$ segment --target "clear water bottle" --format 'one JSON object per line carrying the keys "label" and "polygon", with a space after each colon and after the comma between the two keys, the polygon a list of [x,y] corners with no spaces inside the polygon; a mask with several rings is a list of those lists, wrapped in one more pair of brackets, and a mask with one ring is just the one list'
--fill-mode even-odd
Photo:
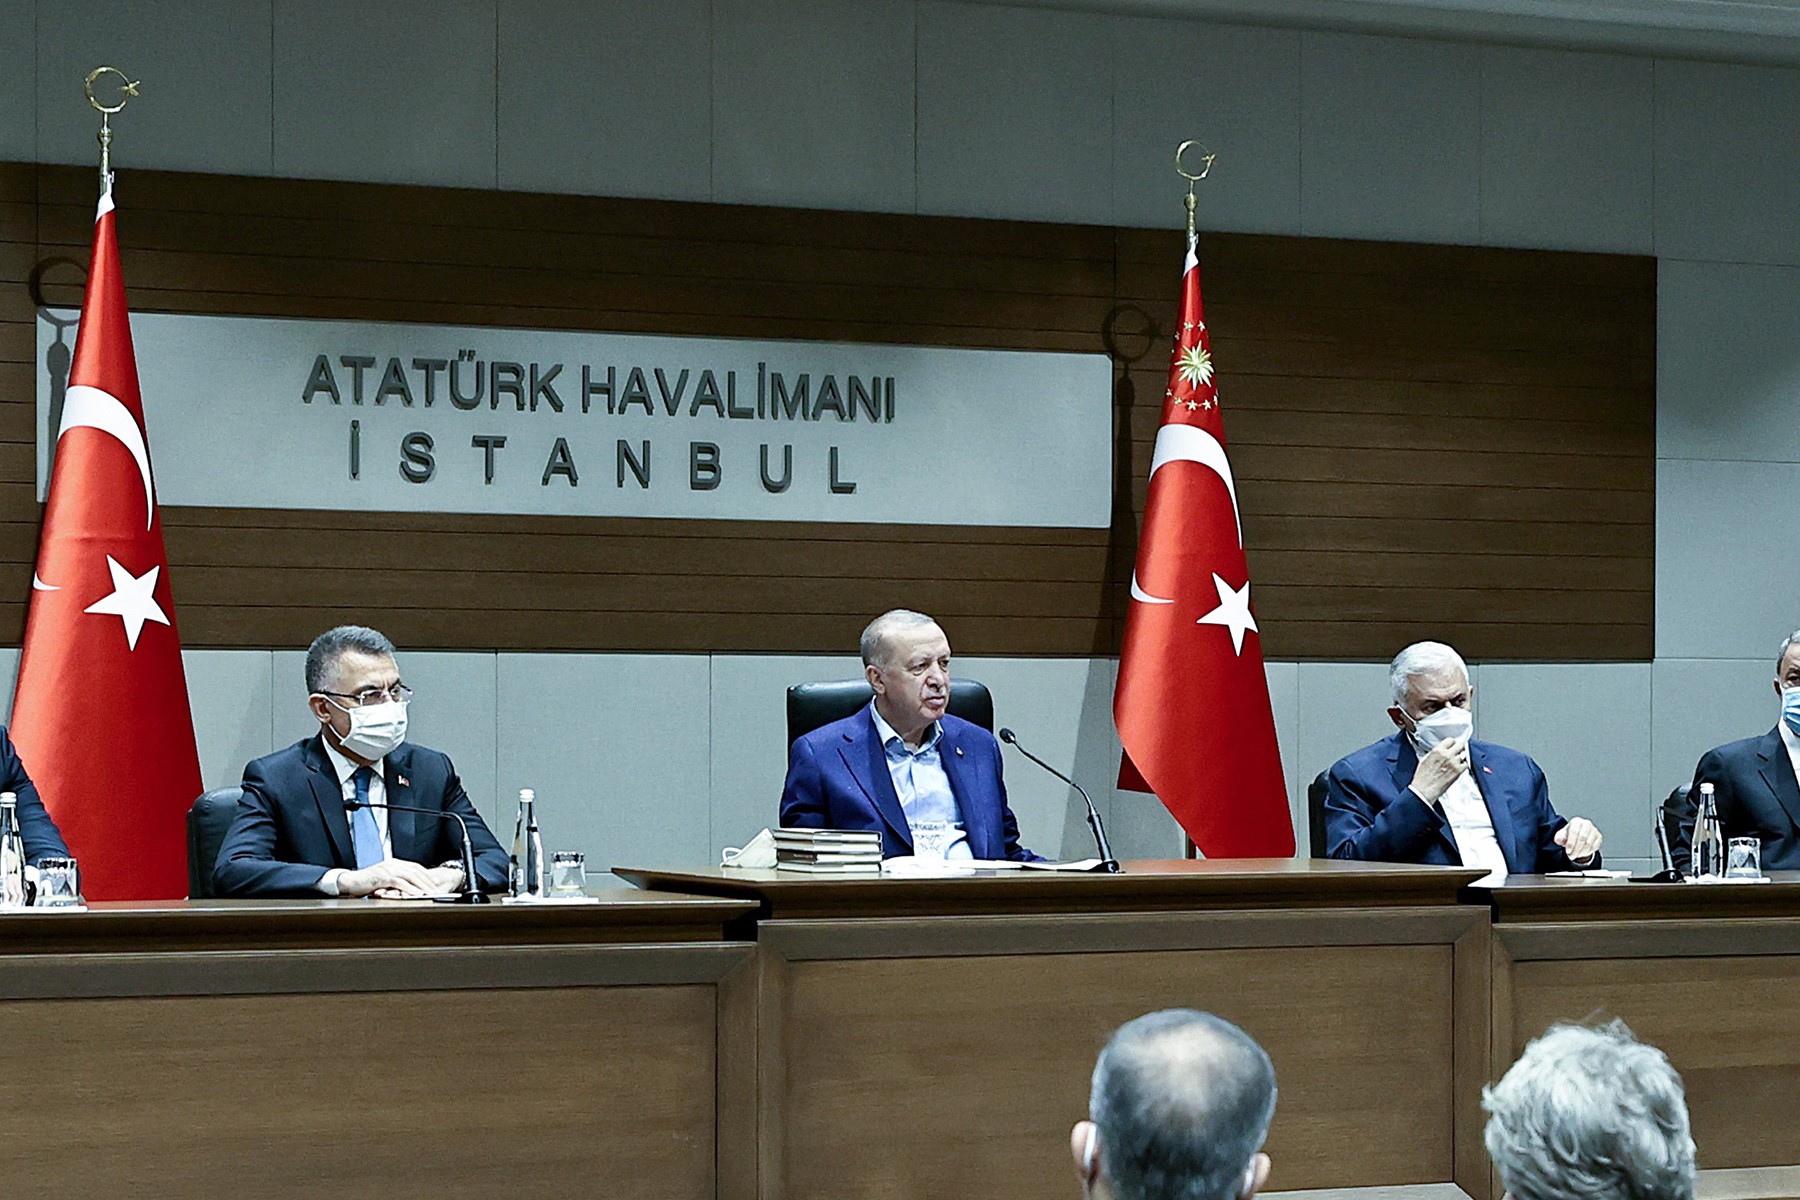
{"label": "clear water bottle", "polygon": [[1692,845],[1693,874],[1698,878],[1724,878],[1726,871],[1726,845],[1716,805],[1714,786],[1711,782],[1703,782],[1700,787]]}
{"label": "clear water bottle", "polygon": [[535,794],[533,789],[520,789],[512,852],[510,858],[510,894],[515,897],[522,896],[543,897],[545,893],[544,867],[541,837],[535,813]]}
{"label": "clear water bottle", "polygon": [[16,793],[0,791],[0,907],[12,908],[23,907],[26,902],[25,877],[25,854],[18,820]]}

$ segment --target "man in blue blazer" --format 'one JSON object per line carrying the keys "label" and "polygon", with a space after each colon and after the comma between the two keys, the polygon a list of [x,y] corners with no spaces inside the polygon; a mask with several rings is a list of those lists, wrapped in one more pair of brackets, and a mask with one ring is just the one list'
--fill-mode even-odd
{"label": "man in blue blazer", "polygon": [[70,853],[15,748],[4,729],[0,729],[0,790],[14,793],[16,800],[16,813],[27,864],[35,866],[45,857],[68,857]]}
{"label": "man in blue blazer", "polygon": [[[309,704],[320,723],[320,734],[246,765],[242,801],[223,842],[213,875],[219,896],[425,896],[461,890],[461,838],[457,822],[430,814],[456,814],[467,824],[480,888],[491,891],[505,887],[509,860],[469,800],[447,755],[404,741],[411,690],[401,682],[391,641],[370,628],[343,625],[320,636],[309,649],[306,664]],[[362,803],[428,809],[428,813],[360,807]]]}
{"label": "man in blue blazer", "polygon": [[874,697],[869,707],[795,739],[780,805],[780,824],[785,827],[880,831],[884,858],[917,854],[955,859],[1038,861],[1039,856],[1019,844],[1017,822],[1007,802],[998,741],[988,730],[948,714],[950,646],[942,629],[929,617],[907,610],[893,610],[873,620],[861,636],[861,655]]}
{"label": "man in blue blazer", "polygon": [[1779,647],[1774,688],[1781,702],[1781,711],[1774,728],[1764,734],[1723,745],[1707,752],[1697,765],[1675,852],[1677,865],[1686,867],[1695,809],[1702,783],[1712,783],[1721,826],[1725,837],[1756,836],[1762,840],[1761,863],[1764,870],[1800,870],[1800,630],[1786,637]]}
{"label": "man in blue blazer", "polygon": [[1338,761],[1328,770],[1325,803],[1327,854],[1333,858],[1478,866],[1490,872],[1480,883],[1496,882],[1507,874],[1532,874],[1599,866],[1601,834],[1586,818],[1564,819],[1551,805],[1544,773],[1529,756],[1502,746],[1472,740],[1471,687],[1463,659],[1442,643],[1422,642],[1405,648],[1389,667],[1393,705],[1387,710],[1399,732]]}

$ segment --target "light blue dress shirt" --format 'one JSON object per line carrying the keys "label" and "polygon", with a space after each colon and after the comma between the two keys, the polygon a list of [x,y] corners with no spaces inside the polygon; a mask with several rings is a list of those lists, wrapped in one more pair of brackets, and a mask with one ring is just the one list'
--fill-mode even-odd
{"label": "light blue dress shirt", "polygon": [[870,710],[877,734],[883,744],[889,772],[904,814],[913,828],[922,824],[941,823],[949,827],[950,839],[943,854],[946,859],[973,859],[961,812],[942,763],[939,747],[942,735],[941,723],[935,722],[917,750],[908,748],[901,737],[884,719],[872,700]]}

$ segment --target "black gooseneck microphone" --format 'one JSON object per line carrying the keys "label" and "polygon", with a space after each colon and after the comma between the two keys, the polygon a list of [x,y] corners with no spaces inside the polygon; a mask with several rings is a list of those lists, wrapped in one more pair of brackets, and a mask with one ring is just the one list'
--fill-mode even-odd
{"label": "black gooseneck microphone", "polygon": [[454,820],[457,824],[461,835],[463,880],[462,891],[451,895],[430,897],[435,903],[484,904],[490,902],[489,897],[480,890],[475,871],[475,860],[466,822],[459,814],[442,810],[367,801],[359,801],[352,797],[344,801],[347,813],[360,808],[374,809],[379,808],[425,815]]}
{"label": "black gooseneck microphone", "polygon": [[1019,743],[1013,730],[1003,727],[997,732],[1001,741],[1016,748],[1028,759],[1077,791],[1086,804],[1088,822],[1092,831],[1101,862],[1092,870],[1107,873],[1121,873],[1122,869],[1112,852],[1105,833],[1102,821],[1088,793],[1076,782],[1034,755]]}

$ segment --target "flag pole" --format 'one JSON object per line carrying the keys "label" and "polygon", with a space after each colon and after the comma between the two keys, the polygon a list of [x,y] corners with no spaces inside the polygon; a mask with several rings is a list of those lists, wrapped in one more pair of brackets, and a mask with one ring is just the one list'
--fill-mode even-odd
{"label": "flag pole", "polygon": [[[1195,191],[1195,184],[1207,178],[1217,156],[1196,140],[1190,139],[1180,143],[1175,154],[1175,169],[1177,174],[1188,181],[1188,189],[1185,197],[1187,250],[1191,253],[1195,250],[1197,242],[1196,219],[1197,201]],[[1184,154],[1196,146],[1199,151],[1201,161],[1198,173],[1191,173],[1184,164]]]}
{"label": "flag pole", "polygon": [[[103,117],[97,137],[100,147],[100,180],[102,193],[110,193],[112,185],[112,176],[110,152],[112,136],[109,117],[122,111],[130,99],[137,96],[140,82],[132,80],[120,70],[111,66],[99,66],[86,76],[84,88],[88,102]],[[106,105],[95,96],[95,83],[109,73],[117,76],[120,81],[120,94],[116,104]]]}

